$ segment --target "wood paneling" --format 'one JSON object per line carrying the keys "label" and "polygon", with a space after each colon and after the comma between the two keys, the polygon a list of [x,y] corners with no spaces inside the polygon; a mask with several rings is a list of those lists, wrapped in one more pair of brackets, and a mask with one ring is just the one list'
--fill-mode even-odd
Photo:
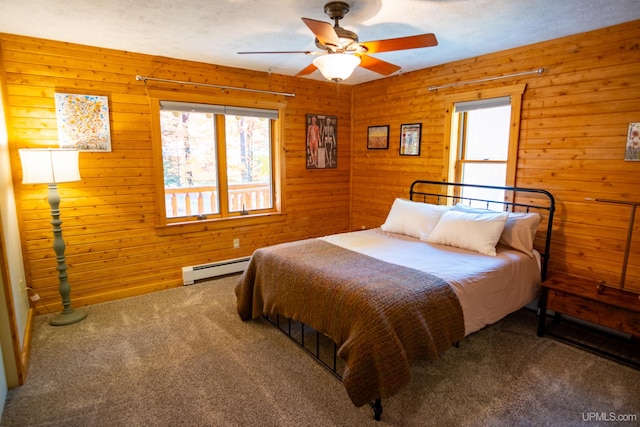
{"label": "wood paneling", "polygon": [[[349,200],[351,117],[351,88],[330,83],[133,53],[4,34],[0,34],[1,68],[6,81],[8,121],[13,176],[21,224],[22,241],[29,284],[41,297],[37,312],[58,311],[60,306],[46,186],[22,186],[18,148],[57,147],[57,129],[54,92],[106,95],[109,99],[112,153],[80,153],[81,182],[60,185],[62,227],[74,307],[182,285],[181,267],[249,255],[258,247],[349,230]],[[154,181],[155,174],[151,141],[151,121],[145,84],[135,79],[136,75],[297,94],[294,98],[180,85],[154,84],[157,89],[209,94],[217,99],[227,96],[246,101],[286,102],[284,133],[281,143],[285,210],[281,218],[268,224],[247,225],[241,221],[222,227],[212,224],[207,231],[167,234],[158,229]],[[338,116],[338,165],[336,169],[306,170],[305,114],[328,114]],[[234,238],[240,239],[240,249],[233,249]]]}
{"label": "wood paneling", "polygon": [[[640,162],[623,161],[628,124],[640,120],[640,20],[626,24],[412,72],[351,87],[343,85],[126,52],[4,34],[0,34],[1,70],[5,79],[13,174],[28,279],[50,311],[60,308],[48,206],[45,186],[22,186],[17,148],[57,146],[54,92],[67,92],[106,95],[109,99],[113,152],[80,154],[82,182],[60,185],[62,216],[74,305],[90,304],[181,285],[181,267],[251,254],[258,247],[314,236],[381,225],[394,198],[407,196],[410,183],[416,179],[441,179],[446,148],[444,98],[453,94],[526,82],[523,102],[516,185],[545,188],[553,193],[558,203],[552,247],[551,269],[613,282],[619,280],[628,216],[626,208],[588,201],[584,198],[640,200]],[[296,93],[296,98],[275,97],[275,101],[287,103],[282,143],[285,211],[281,219],[273,223],[210,228],[205,231],[166,234],[157,228],[149,103],[144,84],[135,80],[136,75]],[[338,169],[321,170],[305,169],[305,114],[338,115]],[[399,156],[400,124],[422,122],[421,156]],[[545,73],[429,92],[428,87],[538,69],[543,66]],[[366,150],[367,127],[390,124],[389,150]],[[639,288],[640,236],[635,235],[627,281]],[[207,93],[213,89],[177,86],[158,89]],[[234,94],[250,100],[274,101],[274,95]],[[233,238],[240,238],[241,249],[233,249]]]}
{"label": "wood paneling", "polygon": [[[621,25],[461,61],[359,85],[354,88],[352,196],[352,228],[378,227],[384,220],[394,197],[407,197],[410,183],[416,178],[441,179],[445,143],[444,97],[454,94],[521,83],[528,84],[523,99],[516,186],[547,188],[554,196],[558,204],[552,246],[550,270],[562,271],[619,284],[627,228],[630,212],[628,207],[592,202],[584,198],[598,198],[640,201],[640,162],[624,162],[624,153],[629,122],[640,122],[640,20]],[[418,159],[398,156],[400,123],[423,122],[421,155]],[[390,150],[366,150],[367,126],[390,124]],[[427,87],[481,79],[540,68],[546,69],[542,74],[429,91]],[[640,262],[640,232],[635,232],[630,259],[626,284],[640,290],[638,273]]]}

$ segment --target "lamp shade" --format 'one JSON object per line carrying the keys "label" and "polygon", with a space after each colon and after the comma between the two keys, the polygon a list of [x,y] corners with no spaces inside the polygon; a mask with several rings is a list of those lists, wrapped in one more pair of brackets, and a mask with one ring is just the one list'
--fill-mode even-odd
{"label": "lamp shade", "polygon": [[78,181],[81,179],[79,171],[78,160],[78,150],[62,149],[20,149],[19,153],[21,161],[23,174],[23,184],[48,184]]}
{"label": "lamp shade", "polygon": [[361,61],[359,57],[355,55],[340,53],[333,53],[319,56],[313,60],[313,64],[318,68],[326,79],[336,82],[343,80],[349,77],[360,63]]}

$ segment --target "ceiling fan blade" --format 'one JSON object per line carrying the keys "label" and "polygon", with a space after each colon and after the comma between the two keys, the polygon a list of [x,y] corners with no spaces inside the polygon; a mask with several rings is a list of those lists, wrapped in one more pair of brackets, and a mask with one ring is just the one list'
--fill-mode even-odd
{"label": "ceiling fan blade", "polygon": [[342,47],[338,36],[332,25],[326,22],[316,20],[307,18],[301,18],[303,21],[314,34],[320,43],[329,46]]}
{"label": "ceiling fan blade", "polygon": [[368,55],[357,55],[361,58],[361,62],[359,66],[382,75],[388,76],[400,70],[401,67]]}
{"label": "ceiling fan blade", "polygon": [[298,76],[303,76],[308,75],[312,73],[317,70],[317,67],[312,63],[310,64],[302,70],[296,74],[296,78]]}
{"label": "ceiling fan blade", "polygon": [[301,53],[309,55],[313,55],[317,54],[316,52],[308,51],[245,51],[241,52],[236,52],[239,54],[286,54]]}
{"label": "ceiling fan blade", "polygon": [[401,50],[436,46],[438,43],[434,34],[430,33],[420,35],[388,39],[374,41],[362,42],[360,44],[368,49],[367,53],[376,53]]}

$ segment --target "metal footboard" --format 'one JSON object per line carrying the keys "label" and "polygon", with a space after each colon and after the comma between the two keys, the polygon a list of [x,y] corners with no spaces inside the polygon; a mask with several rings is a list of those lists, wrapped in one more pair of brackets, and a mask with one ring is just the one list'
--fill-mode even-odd
{"label": "metal footboard", "polygon": [[[318,362],[322,366],[339,380],[343,380],[344,363],[337,355],[338,347],[336,343],[324,334],[305,324],[279,315],[272,316],[264,315],[265,319],[277,328]],[[377,399],[369,403],[374,412],[374,419],[378,421],[381,419],[382,409],[382,404],[381,399]]]}

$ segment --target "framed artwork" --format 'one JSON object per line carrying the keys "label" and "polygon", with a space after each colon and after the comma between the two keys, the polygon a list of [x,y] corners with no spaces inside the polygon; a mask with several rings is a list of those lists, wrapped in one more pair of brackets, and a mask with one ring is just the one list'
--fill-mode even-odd
{"label": "framed artwork", "polygon": [[417,123],[413,124],[401,124],[400,141],[400,155],[415,156],[420,156],[421,125],[422,123]]}
{"label": "framed artwork", "polygon": [[307,169],[316,169],[337,168],[337,116],[307,114],[306,117],[306,164]]}
{"label": "framed artwork", "polygon": [[625,161],[640,161],[640,121],[635,123],[630,123],[629,126],[625,154]]}
{"label": "framed artwork", "polygon": [[389,145],[389,125],[382,125],[380,126],[372,126],[368,127],[367,144],[367,149],[388,149]]}
{"label": "framed artwork", "polygon": [[58,129],[59,147],[64,148],[73,148],[79,151],[92,151],[111,152],[111,146],[108,103],[108,98],[104,96],[55,93],[55,103]]}

